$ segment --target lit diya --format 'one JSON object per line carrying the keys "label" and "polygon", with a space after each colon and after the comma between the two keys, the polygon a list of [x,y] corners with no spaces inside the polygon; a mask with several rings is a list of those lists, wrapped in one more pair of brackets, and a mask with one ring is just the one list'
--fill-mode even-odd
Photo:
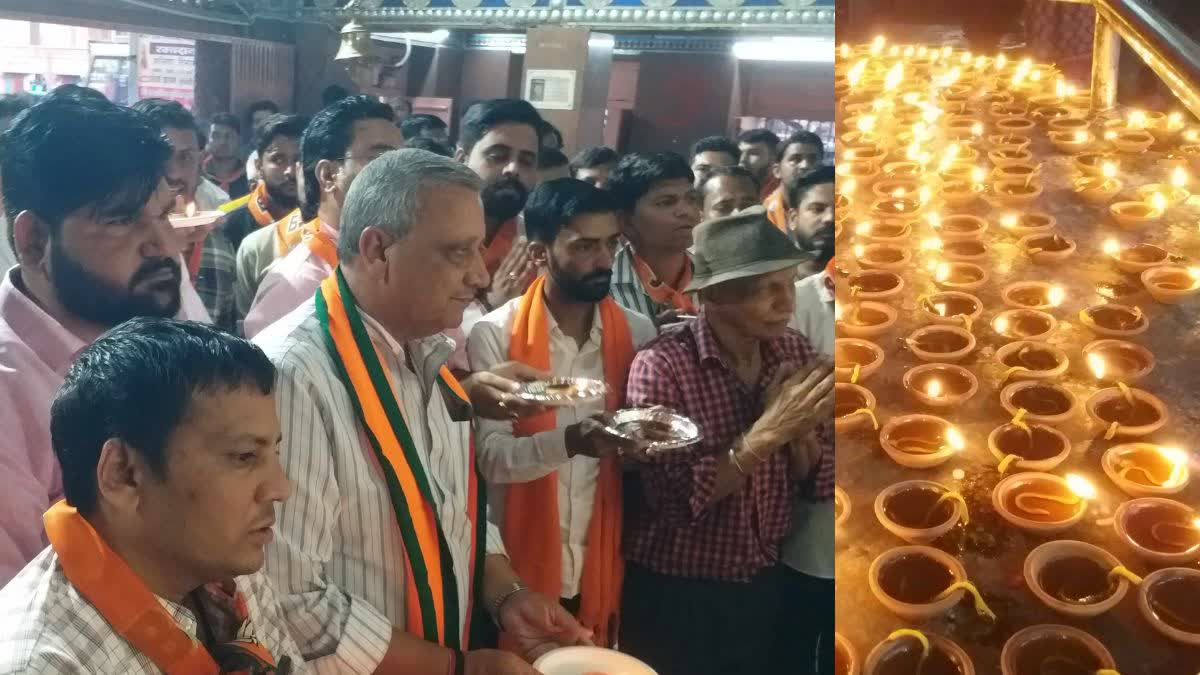
{"label": "lit diya", "polygon": [[1178,206],[1187,200],[1192,195],[1185,187],[1187,180],[1186,171],[1178,166],[1173,173],[1172,183],[1168,185],[1157,183],[1148,184],[1138,188],[1137,193],[1138,199],[1149,202],[1155,194],[1162,194],[1166,201],[1167,208]]}
{"label": "lit diya", "polygon": [[1028,340],[1036,341],[1048,339],[1057,326],[1057,320],[1051,315],[1041,311],[1029,309],[1012,309],[1000,313],[992,320],[992,329],[1003,338],[1011,340]]}
{"label": "lit diya", "polygon": [[1087,500],[1095,497],[1095,488],[1085,479],[1072,473],[1065,478],[1053,474],[1036,472],[1022,472],[1006,477],[997,484],[992,492],[993,505],[999,515],[1011,524],[1021,529],[1042,533],[1058,532],[1072,527],[1082,519],[1087,510]]}
{"label": "lit diya", "polygon": [[969,206],[983,194],[984,186],[979,182],[957,179],[943,181],[940,194],[944,202],[950,207],[959,208]]}
{"label": "lit diya", "polygon": [[[1027,149],[996,149],[988,152],[988,158],[995,167],[1002,167],[1010,165],[1023,165],[1032,162],[1033,157],[1032,153]],[[1023,177],[1023,175],[1019,176],[1010,176],[1006,175],[1005,177]]]}
{"label": "lit diya", "polygon": [[1001,134],[988,137],[988,141],[992,148],[999,151],[1010,150],[1026,150],[1032,142],[1030,137],[1026,135],[1016,134]]}
{"label": "lit diya", "polygon": [[1115,222],[1123,228],[1134,228],[1156,223],[1161,220],[1167,206],[1166,196],[1161,193],[1155,193],[1149,202],[1145,201],[1122,201],[1111,204],[1109,208],[1110,214]]}
{"label": "lit diya", "polygon": [[1001,297],[1004,304],[1010,307],[1021,309],[1047,310],[1061,305],[1065,298],[1065,292],[1062,288],[1045,282],[1035,281],[1025,281],[1011,284],[1003,288],[1001,292]]}
{"label": "lit diya", "polygon": [[891,533],[911,544],[924,544],[934,541],[948,532],[959,522],[968,523],[969,517],[965,500],[961,494],[933,481],[921,480],[911,480],[893,484],[881,492],[875,500],[874,508],[877,519]]}
{"label": "lit diya", "polygon": [[988,259],[987,247],[982,241],[969,239],[945,242],[938,247],[942,252],[942,257],[949,261],[958,262],[978,262]]}
{"label": "lit diya", "polygon": [[923,203],[917,199],[908,197],[898,198],[890,197],[875,201],[870,208],[871,217],[878,220],[890,218],[907,219],[915,219],[923,209]]}
{"label": "lit diya", "polygon": [[966,214],[959,214],[943,217],[935,217],[936,214],[929,219],[930,223],[938,233],[939,238],[944,242],[949,242],[967,240],[977,240],[981,238],[988,228],[988,224],[984,219],[977,216]]}
{"label": "lit diya", "polygon": [[1116,437],[1141,437],[1154,433],[1163,427],[1168,419],[1167,408],[1161,400],[1146,391],[1128,387],[1119,382],[1117,387],[1103,389],[1092,395],[1087,401],[1086,408],[1089,416],[1105,428],[1104,439],[1109,440]]}
{"label": "lit diya", "polygon": [[840,527],[846,520],[851,512],[852,507],[850,499],[845,491],[835,485],[834,492],[834,505],[835,527]]}
{"label": "lit diya", "polygon": [[[1002,121],[1013,119],[1019,119],[1024,120],[1028,110],[1027,105],[1023,103],[1009,102],[996,102],[991,104],[988,110],[991,116]],[[1027,126],[1021,129],[1026,132],[1033,128],[1032,122]],[[1018,133],[1006,128],[1004,133]]]}
{"label": "lit diya", "polygon": [[872,184],[878,177],[880,173],[880,169],[877,163],[869,161],[850,160],[837,163],[836,174],[839,180],[846,179],[853,179],[861,186],[866,186]]}
{"label": "lit diya", "polygon": [[1142,614],[1153,627],[1169,639],[1185,644],[1200,645],[1200,570],[1183,567],[1172,567],[1159,570],[1147,575],[1139,589],[1138,605]]}
{"label": "lit diya", "polygon": [[912,258],[912,252],[910,248],[893,244],[871,244],[867,245],[856,245],[853,250],[855,256],[862,268],[872,270],[884,270],[899,271],[907,269],[910,265]]}
{"label": "lit diya", "polygon": [[907,178],[886,178],[875,182],[871,189],[873,193],[878,199],[896,198],[903,198],[909,195],[917,195],[922,185],[919,180]]}
{"label": "lit diya", "polygon": [[924,297],[920,300],[919,305],[926,319],[936,324],[951,325],[961,325],[969,327],[982,315],[983,303],[975,296],[964,292],[954,291],[942,291]]}
{"label": "lit diya", "polygon": [[859,667],[857,659],[857,655],[851,643],[839,633],[835,633],[834,638],[834,675],[859,675]]}
{"label": "lit diya", "polygon": [[1098,176],[1084,176],[1077,179],[1073,182],[1074,191],[1085,201],[1097,205],[1107,204],[1122,190],[1124,185],[1122,181],[1112,176],[1102,175]]}
{"label": "lit diya", "polygon": [[960,602],[966,592],[970,592],[975,598],[976,610],[981,615],[992,619],[996,618],[975,588],[967,579],[965,569],[957,559],[938,549],[927,546],[911,545],[893,548],[875,558],[868,571],[868,580],[871,591],[887,609],[903,619],[914,622],[926,620],[947,612]]}
{"label": "lit diya", "polygon": [[1175,304],[1200,290],[1200,268],[1188,268],[1177,266],[1164,265],[1150,268],[1142,272],[1140,276],[1142,283],[1153,298],[1161,304]]}
{"label": "lit diya", "polygon": [[893,272],[868,270],[855,273],[849,276],[846,283],[852,297],[859,300],[883,300],[896,296],[903,291],[905,284],[903,279]]}
{"label": "lit diya", "polygon": [[1078,171],[1087,176],[1093,176],[1098,177],[1104,175],[1104,166],[1109,165],[1116,167],[1116,160],[1111,156],[1103,153],[1091,152],[1086,152],[1075,156],[1072,161]]}
{"label": "lit diya", "polygon": [[1033,203],[1042,194],[1043,189],[1039,181],[1031,174],[1027,179],[999,179],[993,182],[990,191],[985,195],[995,206],[1007,208],[1026,206]]}
{"label": "lit diya", "polygon": [[835,304],[835,327],[838,334],[847,337],[868,339],[876,337],[890,330],[897,320],[897,311],[889,305],[877,302],[864,301],[851,303],[844,309],[841,304]]}
{"label": "lit diya", "polygon": [[1026,423],[1018,419],[995,428],[989,435],[988,440],[989,451],[998,462],[998,471],[1002,474],[1013,468],[1024,471],[1045,472],[1054,469],[1068,457],[1071,449],[1071,442],[1065,434],[1047,425],[1036,423]]}
{"label": "lit diya", "polygon": [[883,449],[898,464],[911,468],[932,468],[943,463],[966,447],[965,438],[951,423],[942,418],[930,415],[916,414],[893,418],[884,425],[880,432],[880,442]]}
{"label": "lit diya", "polygon": [[874,410],[876,406],[876,399],[870,391],[859,385],[846,382],[836,382],[835,387],[835,410],[834,414],[835,428],[836,432],[847,432],[869,424],[878,430],[878,423],[874,415]]}
{"label": "lit diya", "polygon": [[1111,383],[1136,381],[1147,375],[1154,369],[1156,361],[1153,353],[1141,345],[1116,339],[1100,339],[1087,344],[1082,351],[1085,361],[1092,373],[1099,381]]}
{"label": "lit diya", "polygon": [[854,231],[856,236],[870,243],[891,244],[902,244],[910,237],[912,230],[911,224],[905,221],[888,220],[877,222],[863,222],[856,224]]}
{"label": "lit diya", "polygon": [[1007,385],[1001,392],[1001,404],[1010,415],[1015,415],[1023,409],[1025,419],[1048,424],[1060,424],[1072,418],[1077,412],[1079,407],[1078,400],[1072,392],[1059,384],[1042,380],[1027,380]]}
{"label": "lit diya", "polygon": [[1149,326],[1149,320],[1138,307],[1115,304],[1100,304],[1081,310],[1079,317],[1081,322],[1098,335],[1120,338],[1135,336],[1145,332]]}
{"label": "lit diya", "polygon": [[922,404],[933,407],[952,407],[964,403],[978,392],[978,380],[969,370],[952,364],[931,363],[917,366],[907,371],[902,380],[905,389]]}
{"label": "lit diya", "polygon": [[1132,154],[1146,152],[1153,144],[1155,139],[1152,134],[1145,130],[1139,129],[1123,129],[1121,130],[1106,132],[1105,137],[1119,152]]}
{"label": "lit diya", "polygon": [[978,289],[987,283],[989,275],[983,267],[974,263],[962,262],[942,262],[933,264],[933,279],[936,285],[942,288],[963,291],[970,291]]}
{"label": "lit diya", "polygon": [[1073,130],[1051,130],[1048,135],[1053,146],[1064,154],[1077,154],[1085,151],[1092,146],[1093,138],[1088,131],[1081,129]]}
{"label": "lit diya", "polygon": [[1020,181],[1025,184],[1030,185],[1040,184],[1041,170],[1041,165],[1025,161],[1012,161],[995,167],[992,174],[997,182],[1009,180]]}
{"label": "lit diya", "polygon": [[1159,496],[1175,494],[1183,490],[1191,480],[1187,453],[1178,448],[1164,447],[1149,443],[1129,443],[1112,446],[1102,456],[1101,465],[1107,475],[1123,492],[1134,497]]}
{"label": "lit diya", "polygon": [[1062,262],[1076,251],[1077,247],[1074,241],[1056,234],[1036,234],[1021,238],[1018,242],[1018,247],[1034,262],[1040,264],[1048,264]]}
{"label": "lit diya", "polygon": [[854,384],[866,379],[880,367],[884,360],[884,351],[876,344],[866,340],[854,338],[836,338],[835,343],[835,380],[840,381],[847,381]]}
{"label": "lit diya", "polygon": [[1105,240],[1103,247],[1103,252],[1113,258],[1118,268],[1123,272],[1134,274],[1140,274],[1148,269],[1161,265],[1167,264],[1170,255],[1165,249],[1149,244],[1140,244],[1130,247],[1123,247],[1114,239]]}
{"label": "lit diya", "polygon": [[976,339],[969,331],[956,326],[944,325],[932,325],[915,330],[905,341],[906,346],[919,359],[923,361],[954,363],[966,358],[976,346]]}
{"label": "lit diya", "polygon": [[963,649],[949,639],[933,634],[926,634],[910,629],[902,629],[894,632],[872,650],[864,663],[863,675],[974,675],[975,671],[972,661]]}
{"label": "lit diya", "polygon": [[1069,362],[1067,355],[1062,349],[1043,342],[1023,340],[1009,343],[999,348],[995,354],[996,361],[1004,369],[999,381],[1049,379],[1061,377],[1068,370]]}
{"label": "lit diya", "polygon": [[1001,652],[1001,675],[1116,675],[1116,664],[1108,650],[1097,640],[1086,632],[1069,626],[1052,624],[1041,624],[1022,629],[1013,635],[1004,645]]}
{"label": "lit diya", "polygon": [[1047,214],[1035,212],[1022,213],[1014,212],[1008,212],[1000,215],[996,220],[997,224],[1005,231],[1019,238],[1033,235],[1048,234],[1052,232],[1057,221],[1054,217]]}
{"label": "lit diya", "polygon": [[920,178],[924,172],[920,163],[915,161],[905,160],[901,160],[887,163],[883,165],[883,174],[889,178],[898,179],[907,179],[916,180]]}
{"label": "lit diya", "polygon": [[1076,134],[1086,131],[1090,124],[1086,119],[1078,117],[1058,117],[1047,121],[1047,127],[1053,142],[1054,134]]}
{"label": "lit diya", "polygon": [[1140,583],[1141,579],[1128,570],[1115,556],[1101,548],[1081,541],[1059,540],[1045,543],[1033,549],[1026,557],[1023,568],[1024,578],[1029,589],[1046,605],[1059,613],[1078,618],[1097,616],[1113,608],[1123,599],[1129,588],[1131,582]]}
{"label": "lit diya", "polygon": [[[1073,118],[1074,111],[1064,106],[1056,104],[1039,106],[1029,115],[1036,121],[1044,123],[1048,126],[1049,122],[1066,118]],[[1058,99],[1060,103],[1062,99]]]}

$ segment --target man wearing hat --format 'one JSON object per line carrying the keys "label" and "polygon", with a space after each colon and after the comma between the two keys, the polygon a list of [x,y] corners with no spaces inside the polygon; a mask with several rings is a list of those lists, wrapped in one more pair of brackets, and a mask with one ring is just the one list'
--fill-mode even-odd
{"label": "man wearing hat", "polygon": [[[780,544],[790,528],[793,498],[798,494],[815,502],[833,499],[832,423],[833,365],[817,356],[805,337],[787,326],[793,312],[797,266],[808,259],[759,207],[737,215],[702,223],[695,231],[694,274],[687,291],[699,294],[700,316],[650,342],[634,359],[627,387],[627,406],[665,406],[694,420],[704,432],[702,440],[688,448],[657,455],[633,476],[626,517],[624,550],[627,562],[620,640],[622,649],[648,662],[663,675],[754,674],[777,672],[770,649],[781,610]],[[816,443],[793,442],[811,436]]]}

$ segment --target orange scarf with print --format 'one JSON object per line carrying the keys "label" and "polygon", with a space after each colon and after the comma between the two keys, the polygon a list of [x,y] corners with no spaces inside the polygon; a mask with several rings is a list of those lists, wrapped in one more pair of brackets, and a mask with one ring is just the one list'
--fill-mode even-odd
{"label": "orange scarf with print", "polygon": [[276,221],[269,211],[270,201],[265,182],[259,181],[254,189],[248,197],[246,204],[249,212],[260,228],[271,224]]}
{"label": "orange scarf with print", "polygon": [[300,210],[296,209],[285,217],[275,222],[273,226],[275,234],[275,247],[279,258],[286,256],[292,249],[302,241],[307,227],[320,221],[315,218],[307,223],[304,223]]}
{"label": "orange scarf with print", "polygon": [[[636,272],[647,295],[658,305],[672,307],[680,312],[695,314],[697,309],[693,299],[686,293],[659,280],[646,262],[635,253],[632,253],[632,261]],[[686,288],[691,282],[693,271],[693,266],[689,260],[684,270],[684,274],[678,283],[678,288]]]}
{"label": "orange scarf with print", "polygon": [[[615,640],[623,571],[620,547],[622,514],[620,468],[615,457],[600,460],[592,514],[587,531],[587,544],[580,586],[581,604],[578,619],[584,627],[593,630],[597,644],[610,647]],[[508,486],[502,534],[515,571],[531,588],[551,598],[560,598],[562,588],[562,548],[558,496],[558,477],[555,471],[537,480]],[[508,355],[511,359],[548,372],[551,368],[547,309],[543,295],[546,279],[544,275],[535,281],[522,297],[513,323]],[[615,412],[624,396],[625,383],[634,354],[632,336],[624,313],[612,298],[608,296],[598,305],[602,329],[602,353],[606,383],[608,387],[607,410]],[[557,424],[556,412],[550,411],[519,419],[513,427],[519,438],[555,429]]]}
{"label": "orange scarf with print", "polygon": [[320,219],[315,219],[304,225],[303,240],[311,251],[332,267],[337,267],[339,260],[336,243],[332,237],[322,229]]}

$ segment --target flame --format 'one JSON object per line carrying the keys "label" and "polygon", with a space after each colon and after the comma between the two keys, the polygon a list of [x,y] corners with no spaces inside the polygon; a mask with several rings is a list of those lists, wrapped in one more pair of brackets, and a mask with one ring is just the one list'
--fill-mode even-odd
{"label": "flame", "polygon": [[1102,174],[1107,180],[1115,177],[1117,170],[1116,165],[1110,161],[1105,161],[1102,166]]}
{"label": "flame", "polygon": [[853,178],[849,178],[842,181],[839,192],[845,197],[850,198],[857,189],[857,181]]}
{"label": "flame", "polygon": [[842,58],[846,58],[850,56],[851,50],[850,45],[843,43],[839,48],[839,54]]}
{"label": "flame", "polygon": [[1115,130],[1109,130],[1104,133],[1104,140],[1110,141],[1116,138],[1118,134]]}
{"label": "flame", "polygon": [[1195,280],[1200,280],[1200,267],[1189,267],[1188,270],[1188,274]]}
{"label": "flame", "polygon": [[951,143],[946,149],[945,153],[945,157],[949,160],[953,160],[957,158],[961,151],[961,146],[957,143]]}
{"label": "flame", "polygon": [[865,115],[860,118],[857,123],[857,127],[862,133],[867,134],[871,133],[875,127],[877,119],[874,115]]}
{"label": "flame", "polygon": [[947,308],[946,303],[935,303],[934,308],[937,313],[942,316],[946,316]]}
{"label": "flame", "polygon": [[1196,517],[1192,522],[1193,527],[1197,529],[1200,529],[1200,517]]}
{"label": "flame", "polygon": [[1009,324],[1007,317],[997,317],[993,325],[996,332],[1002,334],[1006,334]]}
{"label": "flame", "polygon": [[932,195],[931,190],[928,186],[922,186],[918,193],[918,198],[921,204],[924,204],[930,201]]}
{"label": "flame", "polygon": [[865,247],[861,245],[856,245],[853,250],[853,252],[856,258],[862,258],[865,252]]}
{"label": "flame", "polygon": [[1168,128],[1178,128],[1182,126],[1183,118],[1182,113],[1174,112],[1169,114],[1167,118]]}
{"label": "flame", "polygon": [[857,151],[853,149],[849,149],[845,151],[846,159],[849,160],[854,160],[857,155]]}
{"label": "flame", "polygon": [[953,450],[958,451],[965,449],[966,445],[965,439],[961,433],[955,427],[951,426],[946,429],[945,434],[946,445]]}
{"label": "flame", "polygon": [[1083,143],[1088,140],[1088,136],[1087,132],[1081,130],[1074,133],[1074,138],[1075,142],[1079,143]]}
{"label": "flame", "polygon": [[939,214],[935,212],[930,214],[926,217],[931,227],[935,229],[940,229],[941,225],[941,218]]}
{"label": "flame", "polygon": [[981,55],[976,57],[973,64],[973,68],[977,70],[983,69],[986,65],[987,61],[987,57]]}
{"label": "flame", "polygon": [[883,49],[886,43],[886,38],[882,35],[877,35],[873,40],[871,44],[870,51],[871,55],[878,55]]}
{"label": "flame", "polygon": [[896,89],[902,81],[904,76],[903,62],[898,62],[889,69],[885,77],[885,91],[892,91]]}
{"label": "flame", "polygon": [[1136,129],[1140,129],[1146,127],[1147,119],[1145,112],[1141,110],[1134,110],[1130,112],[1128,120],[1128,127]]}
{"label": "flame", "polygon": [[942,58],[948,58],[953,52],[953,48],[947,45],[942,48],[941,53]]}
{"label": "flame", "polygon": [[969,52],[964,52],[961,56],[959,60],[962,65],[968,65],[973,59],[973,55]]}
{"label": "flame", "polygon": [[1163,447],[1159,446],[1158,451],[1168,462],[1177,467],[1187,466],[1188,461],[1188,455],[1184,450],[1174,447]]}
{"label": "flame", "polygon": [[984,127],[981,122],[977,122],[971,126],[971,132],[973,136],[978,137],[982,135],[984,131]]}
{"label": "flame", "polygon": [[1168,202],[1166,196],[1160,192],[1155,192],[1150,199],[1150,203],[1154,210],[1160,213],[1166,210]]}
{"label": "flame", "polygon": [[1170,182],[1173,187],[1182,189],[1188,184],[1188,173],[1182,166],[1178,166],[1173,170]]}
{"label": "flame", "polygon": [[932,398],[938,398],[942,393],[942,386],[939,380],[935,379],[931,379],[926,386],[926,394]]}
{"label": "flame", "polygon": [[907,147],[906,154],[906,159],[910,161],[916,161],[919,159],[921,152],[921,145],[915,141]]}
{"label": "flame", "polygon": [[1068,474],[1065,477],[1069,489],[1082,499],[1095,499],[1097,495],[1096,487],[1088,480],[1077,474]]}
{"label": "flame", "polygon": [[868,236],[871,232],[872,228],[872,224],[869,222],[863,222],[856,225],[855,230],[855,234],[859,236]]}
{"label": "flame", "polygon": [[1030,76],[1031,81],[1035,82],[1039,82],[1041,80],[1042,74],[1040,70],[1033,70]]}
{"label": "flame", "polygon": [[1077,92],[1077,88],[1074,85],[1068,84],[1065,87],[1065,92],[1066,96],[1070,97],[1071,96],[1075,96]]}
{"label": "flame", "polygon": [[899,45],[892,45],[888,51],[888,56],[895,57],[900,55],[900,49]]}
{"label": "flame", "polygon": [[1103,251],[1106,255],[1115,256],[1120,250],[1120,243],[1115,239],[1110,238],[1103,243]]}
{"label": "flame", "polygon": [[914,53],[915,49],[912,45],[907,45],[903,51],[903,56],[907,59],[912,57]]}
{"label": "flame", "polygon": [[1056,80],[1055,90],[1056,96],[1060,98],[1064,97],[1066,92],[1066,86],[1063,79],[1061,77]]}
{"label": "flame", "polygon": [[1100,380],[1104,379],[1106,372],[1106,363],[1102,356],[1095,353],[1089,353],[1087,356],[1087,362],[1089,368],[1097,379]]}
{"label": "flame", "polygon": [[919,57],[923,57],[927,55],[929,51],[927,47],[922,45],[917,48],[916,55]]}
{"label": "flame", "polygon": [[1050,289],[1047,294],[1047,297],[1049,304],[1056,307],[1062,304],[1065,299],[1065,291],[1062,287],[1055,286]]}
{"label": "flame", "polygon": [[906,189],[902,187],[899,187],[891,192],[891,197],[897,199],[903,199],[906,195]]}
{"label": "flame", "polygon": [[1007,58],[1005,54],[1001,53],[995,58],[995,63],[997,70],[1003,70],[1007,63]]}
{"label": "flame", "polygon": [[1019,221],[1019,216],[1014,213],[1007,213],[1000,218],[1000,225],[1010,229],[1017,226]]}
{"label": "flame", "polygon": [[194,216],[196,212],[196,206],[195,202],[189,202],[185,210],[185,216],[189,218]]}
{"label": "flame", "polygon": [[936,237],[931,237],[923,240],[920,246],[921,250],[928,251],[932,251],[941,250],[943,245],[941,239]]}
{"label": "flame", "polygon": [[936,281],[943,282],[949,278],[950,274],[950,265],[945,262],[937,263],[935,274]]}
{"label": "flame", "polygon": [[847,79],[852,88],[857,86],[866,68],[868,63],[867,59],[863,59],[854,64],[847,74]]}
{"label": "flame", "polygon": [[982,183],[986,177],[986,170],[981,167],[974,167],[971,172],[971,179],[973,183]]}
{"label": "flame", "polygon": [[1195,142],[1200,139],[1200,131],[1194,129],[1190,129],[1184,133],[1184,139],[1190,142]]}

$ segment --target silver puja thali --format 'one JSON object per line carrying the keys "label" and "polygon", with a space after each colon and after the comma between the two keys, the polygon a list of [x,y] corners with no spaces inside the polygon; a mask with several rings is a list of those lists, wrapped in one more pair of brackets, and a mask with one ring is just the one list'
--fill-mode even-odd
{"label": "silver puja thali", "polygon": [[584,378],[554,378],[552,379],[522,383],[521,389],[516,395],[523,400],[549,407],[569,407],[584,402],[603,399],[607,392],[607,386],[601,381]]}
{"label": "silver puja thali", "polygon": [[698,425],[690,419],[663,407],[640,409],[628,409],[619,411],[611,418],[609,427],[611,432],[626,438],[646,444],[646,452],[651,454],[664,451],[685,448],[697,442],[702,438]]}

